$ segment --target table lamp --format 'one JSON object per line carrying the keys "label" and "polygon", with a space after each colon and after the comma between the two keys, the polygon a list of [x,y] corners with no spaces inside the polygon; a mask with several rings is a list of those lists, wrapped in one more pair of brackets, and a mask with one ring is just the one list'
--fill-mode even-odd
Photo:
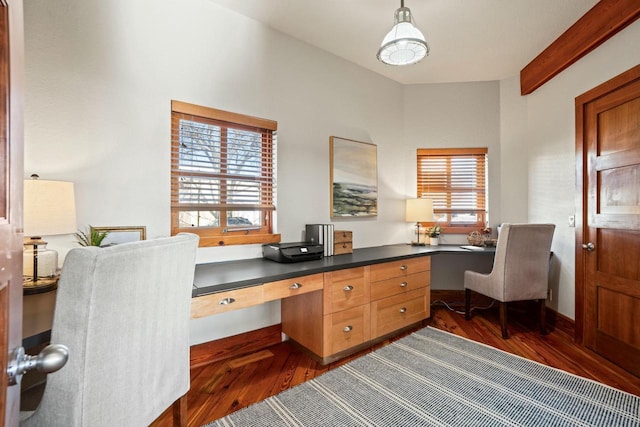
{"label": "table lamp", "polygon": [[420,242],[420,222],[433,221],[433,203],[432,199],[420,198],[414,199],[406,199],[406,222],[415,222],[416,224],[417,241],[410,243],[415,246],[422,246],[426,244]]}
{"label": "table lamp", "polygon": [[48,289],[57,286],[58,274],[58,252],[46,248],[47,242],[42,240],[42,236],[74,233],[76,229],[76,214],[75,209],[74,186],[72,182],[41,180],[35,174],[29,179],[24,181],[24,204],[23,211],[24,219],[23,223],[24,233],[23,274],[23,287],[27,290]]}

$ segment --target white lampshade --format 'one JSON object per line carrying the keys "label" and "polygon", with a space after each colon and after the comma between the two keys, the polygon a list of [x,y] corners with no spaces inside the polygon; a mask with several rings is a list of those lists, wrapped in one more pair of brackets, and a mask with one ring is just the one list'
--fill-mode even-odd
{"label": "white lampshade", "polygon": [[421,222],[432,221],[434,220],[433,211],[433,202],[431,199],[423,198],[418,198],[414,199],[406,199],[406,222]]}
{"label": "white lampshade", "polygon": [[70,182],[35,179],[24,180],[24,205],[23,212],[24,218],[23,227],[25,236],[41,236],[76,233],[76,216],[74,190],[74,184]]}
{"label": "white lampshade", "polygon": [[403,1],[400,8],[396,10],[394,18],[395,24],[383,40],[380,48],[377,54],[377,58],[385,64],[394,65],[408,65],[416,63],[423,59],[429,52],[429,48],[422,33],[413,23],[410,9],[404,7]]}

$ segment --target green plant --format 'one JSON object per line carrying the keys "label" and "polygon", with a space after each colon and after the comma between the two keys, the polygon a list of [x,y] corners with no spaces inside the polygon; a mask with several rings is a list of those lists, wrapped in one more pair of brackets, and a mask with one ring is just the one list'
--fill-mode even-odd
{"label": "green plant", "polygon": [[435,224],[427,230],[428,236],[434,238],[439,237],[439,236],[444,229],[444,228],[439,225],[439,224]]}
{"label": "green plant", "polygon": [[73,233],[76,238],[79,245],[84,246],[101,246],[102,241],[106,238],[109,233],[108,231],[99,231],[89,225],[89,232],[88,234],[80,230],[79,229],[77,233]]}

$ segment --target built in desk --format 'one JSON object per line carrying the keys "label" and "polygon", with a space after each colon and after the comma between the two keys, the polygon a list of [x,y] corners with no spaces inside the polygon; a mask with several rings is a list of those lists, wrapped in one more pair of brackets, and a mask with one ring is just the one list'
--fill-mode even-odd
{"label": "built in desk", "polygon": [[306,275],[362,266],[415,257],[444,254],[454,258],[466,259],[459,255],[475,255],[488,258],[492,262],[495,251],[495,247],[480,248],[476,250],[463,249],[459,245],[413,246],[406,244],[398,244],[364,248],[354,249],[352,254],[347,254],[325,257],[320,260],[295,263],[279,263],[261,258],[257,258],[234,261],[205,263],[196,265],[192,297],[197,297],[229,290],[238,289],[259,285],[263,283]]}
{"label": "built in desk", "polygon": [[201,264],[196,266],[192,295],[191,318],[198,318],[256,305],[275,300],[281,300],[282,331],[293,341],[324,363],[335,360],[416,325],[430,316],[430,294],[433,281],[452,282],[457,286],[463,286],[460,277],[466,269],[489,272],[492,264],[495,248],[465,249],[458,245],[422,246],[400,244],[356,249],[352,253],[327,257],[318,260],[293,263],[279,263],[261,258]]}

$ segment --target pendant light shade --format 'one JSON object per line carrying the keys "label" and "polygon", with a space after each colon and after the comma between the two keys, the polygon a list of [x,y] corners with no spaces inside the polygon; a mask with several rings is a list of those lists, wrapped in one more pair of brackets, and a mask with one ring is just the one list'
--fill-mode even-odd
{"label": "pendant light shade", "polygon": [[406,65],[415,64],[429,54],[429,48],[421,31],[415,27],[410,9],[404,6],[404,0],[401,0],[401,7],[396,10],[394,20],[395,24],[383,40],[380,48],[377,54],[377,58],[383,63],[391,65]]}

